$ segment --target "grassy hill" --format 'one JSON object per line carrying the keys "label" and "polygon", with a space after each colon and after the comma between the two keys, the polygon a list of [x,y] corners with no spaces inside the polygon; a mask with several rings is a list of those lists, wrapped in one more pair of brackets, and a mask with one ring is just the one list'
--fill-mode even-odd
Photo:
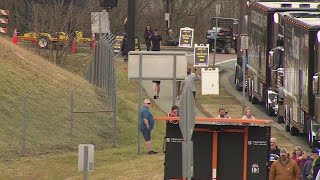
{"label": "grassy hill", "polygon": [[[111,146],[113,141],[112,130],[111,114],[102,113],[80,114],[74,114],[73,130],[73,136],[71,136],[70,105],[70,97],[71,91],[75,86],[80,85],[74,94],[74,111],[104,110],[108,109],[104,95],[104,91],[91,85],[80,76],[63,69],[24,49],[13,45],[7,40],[0,38],[0,127],[0,158],[8,160],[18,157],[21,153],[24,140],[26,144],[26,156],[32,156],[49,153],[72,151],[77,150],[79,143],[94,143],[97,149],[103,149]],[[137,126],[137,83],[127,81],[127,73],[124,65],[118,64],[119,71],[118,76],[118,108],[117,141],[120,146],[136,144],[137,142],[136,134]],[[155,114],[162,112],[155,110]]]}

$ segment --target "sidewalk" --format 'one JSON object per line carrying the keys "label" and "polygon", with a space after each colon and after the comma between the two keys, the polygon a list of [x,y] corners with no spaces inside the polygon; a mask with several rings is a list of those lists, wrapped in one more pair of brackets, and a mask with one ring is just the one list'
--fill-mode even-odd
{"label": "sidewalk", "polygon": [[[171,110],[172,105],[173,101],[173,82],[168,80],[165,80],[161,81],[160,88],[160,92],[159,99],[154,99],[153,98],[153,94],[152,85],[153,84],[151,80],[144,80],[143,82],[142,80],[142,85],[145,90],[150,98],[151,99],[153,99],[153,100],[160,108],[162,110],[165,112],[170,112]],[[196,107],[195,106],[196,117],[207,117]],[[176,105],[180,106],[179,105],[180,102],[179,99],[176,99]],[[199,95],[199,92],[197,92],[198,94],[196,95]]]}

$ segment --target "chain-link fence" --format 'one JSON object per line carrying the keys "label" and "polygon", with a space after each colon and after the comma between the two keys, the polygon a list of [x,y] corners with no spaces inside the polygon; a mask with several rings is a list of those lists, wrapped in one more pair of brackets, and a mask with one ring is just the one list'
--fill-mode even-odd
{"label": "chain-link fence", "polygon": [[113,35],[103,36],[101,41],[97,43],[91,64],[88,70],[87,76],[89,83],[78,77],[74,79],[67,79],[62,74],[58,74],[59,80],[52,78],[52,82],[47,82],[40,78],[36,80],[44,83],[40,85],[32,82],[28,83],[26,87],[14,86],[18,88],[17,92],[13,89],[6,95],[0,97],[1,100],[7,104],[0,103],[1,115],[0,127],[0,155],[1,159],[13,158],[19,156],[30,156],[62,151],[77,150],[79,144],[94,144],[97,149],[109,147],[116,145],[116,112],[117,107],[115,69],[113,63],[114,56],[113,47],[115,40]]}

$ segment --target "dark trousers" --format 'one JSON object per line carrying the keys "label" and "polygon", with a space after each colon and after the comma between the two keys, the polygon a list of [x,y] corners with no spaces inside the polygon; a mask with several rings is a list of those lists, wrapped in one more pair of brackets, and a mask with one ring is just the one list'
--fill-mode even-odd
{"label": "dark trousers", "polygon": [[150,51],[151,49],[151,42],[146,42],[147,51]]}

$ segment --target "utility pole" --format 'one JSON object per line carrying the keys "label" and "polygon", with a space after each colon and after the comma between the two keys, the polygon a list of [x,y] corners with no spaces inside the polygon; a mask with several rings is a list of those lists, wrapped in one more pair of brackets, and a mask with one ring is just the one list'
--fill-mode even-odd
{"label": "utility pole", "polygon": [[170,2],[169,1],[171,0],[166,0],[166,13],[165,17],[166,21],[166,25],[167,33],[168,33],[169,28],[170,24],[169,26],[170,16]]}
{"label": "utility pole", "polygon": [[135,33],[136,9],[136,0],[128,0],[128,19],[127,24],[128,22],[127,30],[127,34],[128,48],[128,52],[130,51],[134,51],[135,49]]}

